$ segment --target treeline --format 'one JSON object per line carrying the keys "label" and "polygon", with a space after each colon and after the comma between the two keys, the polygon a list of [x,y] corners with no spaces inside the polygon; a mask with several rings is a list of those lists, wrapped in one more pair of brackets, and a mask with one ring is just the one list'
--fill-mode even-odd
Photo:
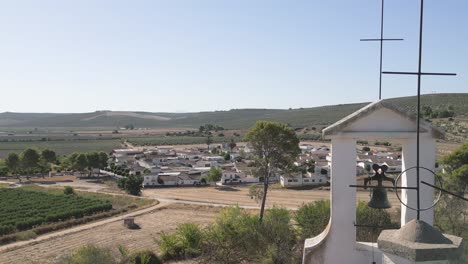
{"label": "treeline", "polygon": [[74,152],[68,156],[58,157],[54,150],[46,149],[39,151],[33,148],[29,148],[18,154],[13,152],[8,154],[5,160],[0,165],[0,176],[13,176],[39,174],[39,173],[43,174],[53,170],[58,172],[65,171],[77,171],[84,172],[88,170],[90,174],[93,168],[100,169],[107,167],[108,161],[108,155],[104,152],[90,152],[86,153]]}
{"label": "treeline", "polygon": [[40,152],[36,149],[28,148],[19,154],[15,153],[9,153],[7,157],[4,161],[3,166],[0,166],[0,176],[14,175],[25,174],[44,173],[49,171],[52,164],[57,162],[57,156],[55,152],[49,149],[45,149]]}
{"label": "treeline", "polygon": [[109,157],[105,152],[99,151],[101,152],[89,152],[87,153],[75,152],[64,158],[62,162],[58,168],[58,170],[68,170],[77,171],[83,173],[87,170],[91,174],[93,169],[105,169],[108,165],[108,161]]}
{"label": "treeline", "polygon": [[206,124],[199,127],[199,132],[202,133],[206,133],[211,131],[215,131],[216,132],[224,130],[224,127],[214,124]]}
{"label": "treeline", "polygon": [[450,105],[440,105],[433,109],[431,106],[427,106],[427,105],[422,106],[422,113],[423,117],[428,119],[437,118],[445,118],[454,117],[455,115],[454,108],[453,106],[449,104]]}

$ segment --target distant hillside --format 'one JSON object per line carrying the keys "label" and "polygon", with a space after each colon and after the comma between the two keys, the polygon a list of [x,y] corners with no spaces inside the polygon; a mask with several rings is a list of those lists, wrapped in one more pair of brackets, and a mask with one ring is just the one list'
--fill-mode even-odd
{"label": "distant hillside", "polygon": [[[290,124],[294,127],[301,127],[330,124],[346,116],[369,103],[359,103],[286,110],[272,109],[239,109],[224,111],[189,113],[162,113],[107,111],[100,111],[89,113],[65,114],[41,113],[0,113],[0,127],[74,127],[107,127],[111,128],[122,127],[131,124],[136,127],[161,128],[165,127],[178,128],[197,128],[201,125],[209,123],[219,125],[231,129],[244,129],[250,127],[258,120],[271,120]],[[422,105],[430,106],[434,109],[447,107],[451,105],[457,115],[468,116],[468,93],[460,94],[430,94],[421,96]],[[387,100],[406,110],[413,111],[416,106],[416,97],[389,98]]]}

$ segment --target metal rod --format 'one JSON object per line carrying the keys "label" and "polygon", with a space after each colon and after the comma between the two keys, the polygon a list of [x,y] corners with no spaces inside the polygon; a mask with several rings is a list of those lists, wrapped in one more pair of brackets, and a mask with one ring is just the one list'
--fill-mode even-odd
{"label": "metal rod", "polygon": [[374,189],[378,188],[391,189],[404,189],[417,190],[417,187],[409,187],[391,186],[376,186],[358,185],[349,185],[349,187],[362,188],[367,188]]}
{"label": "metal rod", "polygon": [[384,74],[390,74],[407,75],[428,75],[445,76],[455,76],[458,74],[454,73],[430,73],[420,72],[422,73],[414,72],[402,72],[386,71],[381,72]]}
{"label": "metal rod", "polygon": [[419,169],[420,163],[420,106],[421,84],[422,60],[422,45],[423,37],[422,39],[423,33],[423,10],[424,0],[421,0],[420,9],[420,18],[419,41],[419,51],[418,72],[417,95],[417,139],[416,143],[417,147],[416,156],[416,166],[417,202],[417,220],[420,220],[420,207],[421,209],[420,202],[420,167]]}
{"label": "metal rod", "polygon": [[360,39],[360,41],[402,41],[405,39],[401,39],[391,38],[387,39],[383,38],[384,39],[380,38],[375,38],[373,39]]}
{"label": "metal rod", "polygon": [[462,196],[458,195],[454,193],[441,188],[434,185],[428,183],[424,181],[421,181],[421,183],[431,187],[435,189],[439,190],[443,192],[451,195],[463,200],[468,201],[468,199]]}
{"label": "metal rod", "polygon": [[381,3],[381,24],[380,49],[380,61],[379,80],[379,100],[381,100],[381,96],[382,78],[382,69],[383,51],[383,33],[384,27],[383,29],[384,17],[384,0],[382,0]]}
{"label": "metal rod", "polygon": [[359,227],[374,228],[378,228],[393,229],[398,229],[400,228],[392,227],[381,226],[375,225],[376,226],[370,225],[364,225],[358,224],[354,224],[355,227]]}

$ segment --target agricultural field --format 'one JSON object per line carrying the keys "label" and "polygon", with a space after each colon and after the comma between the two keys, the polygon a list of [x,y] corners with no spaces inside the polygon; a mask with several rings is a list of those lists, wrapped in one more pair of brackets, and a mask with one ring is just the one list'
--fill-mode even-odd
{"label": "agricultural field", "polygon": [[[164,136],[159,137],[137,138],[131,138],[126,141],[132,144],[141,146],[162,145],[176,145],[197,144],[206,144],[207,137],[202,137],[180,136],[169,136],[171,137]],[[215,137],[211,137],[213,143],[219,143],[230,142],[232,138],[236,142],[242,141],[242,138],[238,136],[232,137]]]}
{"label": "agricultural field", "polygon": [[35,148],[39,150],[48,148],[55,151],[59,155],[67,155],[73,152],[83,152],[100,151],[109,152],[115,148],[119,148],[121,141],[119,140],[80,140],[78,141],[43,141],[21,142],[0,142],[0,159],[5,158],[10,152],[14,152],[18,153],[22,152],[25,148]]}
{"label": "agricultural field", "polygon": [[52,194],[41,192],[25,190],[18,188],[0,188],[0,235],[4,235],[33,228],[40,225],[63,221],[73,218],[80,218],[84,216],[95,214],[95,213],[108,211],[112,209],[112,205],[110,201],[84,197],[76,195]]}
{"label": "agricultural field", "polygon": [[63,186],[50,187],[46,188],[34,184],[15,188],[6,188],[7,186],[0,186],[0,244],[8,243],[21,240],[26,240],[35,236],[57,230],[68,228],[72,226],[84,224],[91,221],[109,217],[131,211],[158,203],[153,200],[134,197],[129,197],[125,195],[114,195],[91,192],[76,192],[65,196]]}

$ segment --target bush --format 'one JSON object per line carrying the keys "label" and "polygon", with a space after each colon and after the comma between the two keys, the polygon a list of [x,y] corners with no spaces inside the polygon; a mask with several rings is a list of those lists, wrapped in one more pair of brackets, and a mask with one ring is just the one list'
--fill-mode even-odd
{"label": "bush", "polygon": [[304,204],[295,212],[294,218],[297,223],[299,233],[302,240],[316,236],[320,234],[325,228],[329,222],[330,216],[330,200],[320,200],[310,203]]}
{"label": "bush", "polygon": [[65,186],[64,190],[64,194],[66,195],[70,195],[75,194],[74,190],[73,188],[69,186]]}
{"label": "bush", "polygon": [[215,224],[211,226],[206,230],[202,246],[202,257],[205,263],[295,263],[299,263],[302,256],[302,244],[298,247],[296,237],[291,224],[288,210],[281,208],[274,208],[266,211],[263,221],[260,224],[258,216],[253,215],[244,209],[237,207],[233,207],[221,211],[215,220]]}
{"label": "bush", "polygon": [[62,264],[86,264],[107,263],[117,263],[116,259],[112,255],[110,249],[101,248],[94,245],[86,245],[81,247],[70,255],[60,258],[57,263]]}
{"label": "bush", "polygon": [[[260,243],[257,247],[257,249],[261,249],[262,254],[261,257],[261,263],[299,263],[302,256],[302,243],[298,242],[296,238],[295,233],[290,222],[291,218],[287,209],[275,207],[266,211],[262,224],[260,226]],[[295,250],[297,245],[299,250]]]}
{"label": "bush", "polygon": [[362,148],[362,151],[370,151],[370,148],[366,146]]}
{"label": "bush", "polygon": [[213,225],[206,230],[202,248],[203,252],[202,255],[206,263],[218,263],[235,264],[254,259],[257,255],[257,248],[259,244],[258,226],[259,222],[258,217],[250,214],[245,210],[238,207],[233,207],[222,210],[218,215]]}
{"label": "bush", "polygon": [[142,250],[144,251],[139,251],[132,254],[128,257],[127,256],[127,261],[123,263],[136,264],[161,264],[163,263],[161,259],[153,252],[148,250]]}
{"label": "bush", "polygon": [[[322,200],[302,205],[296,213],[294,218],[297,223],[298,229],[301,239],[311,238],[320,234],[326,227],[329,221],[330,215],[330,201]],[[388,211],[380,209],[376,209],[368,207],[367,202],[359,201],[356,211],[356,223],[364,225],[379,226],[375,228],[361,227],[357,227],[357,241],[362,241],[375,242],[381,231],[385,229],[395,228],[399,228],[399,223],[391,221],[391,216]]]}
{"label": "bush", "polygon": [[376,242],[379,235],[381,231],[385,229],[397,228],[401,225],[397,222],[392,222],[390,214],[387,210],[370,208],[367,204],[367,202],[360,201],[357,206],[356,217],[356,223],[358,224],[374,226],[379,226],[371,228],[367,227],[357,227],[356,231],[357,241]]}
{"label": "bush", "polygon": [[175,233],[169,234],[162,233],[161,238],[158,242],[164,260],[187,259],[195,257],[200,255],[201,251],[202,232],[199,226],[195,224],[188,223],[179,225]]}
{"label": "bush", "polygon": [[37,235],[34,231],[30,230],[21,232],[15,234],[16,238],[16,241],[23,241],[36,238],[37,236]]}

